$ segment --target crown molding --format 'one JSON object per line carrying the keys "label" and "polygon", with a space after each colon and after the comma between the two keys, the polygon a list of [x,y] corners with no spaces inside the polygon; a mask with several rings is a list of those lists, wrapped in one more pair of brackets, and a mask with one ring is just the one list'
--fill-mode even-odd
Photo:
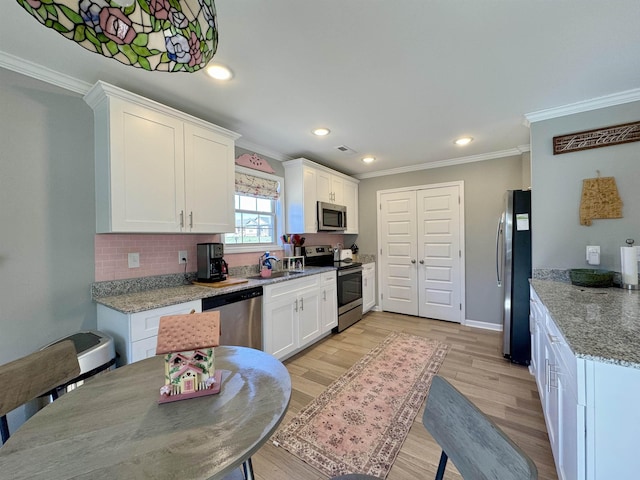
{"label": "crown molding", "polygon": [[53,70],[43,66],[15,56],[2,51],[0,51],[0,66],[9,70],[28,76],[82,95],[86,94],[93,85]]}
{"label": "crown molding", "polygon": [[528,127],[531,123],[589,111],[632,102],[640,100],[640,88],[638,88],[595,98],[566,105],[538,111],[530,113],[524,114],[523,124]]}
{"label": "crown molding", "polygon": [[530,150],[530,145],[521,145],[511,149],[470,156],[425,163],[403,167],[392,169],[384,170],[368,173],[352,175],[354,178],[361,179],[378,177],[431,169],[483,161],[513,156],[517,156]]}
{"label": "crown molding", "polygon": [[[85,95],[95,86],[91,84],[53,70],[43,66],[2,51],[0,51],[0,67],[28,76],[82,95]],[[235,143],[240,147],[269,157],[280,162],[290,160],[292,157],[287,156],[279,152],[273,151],[262,146],[239,138]]]}

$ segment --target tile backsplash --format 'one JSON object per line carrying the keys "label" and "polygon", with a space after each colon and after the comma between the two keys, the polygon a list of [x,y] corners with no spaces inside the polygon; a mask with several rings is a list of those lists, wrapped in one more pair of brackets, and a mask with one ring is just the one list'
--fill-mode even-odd
{"label": "tile backsplash", "polygon": [[[196,249],[198,243],[219,242],[219,235],[161,234],[100,234],[95,236],[95,281],[106,281],[176,273],[183,273],[186,265],[178,263],[178,251],[186,249],[188,258],[186,272],[192,272],[197,270]],[[134,268],[128,268],[128,253],[139,253],[140,267]]]}
{"label": "tile backsplash", "polygon": [[[186,272],[195,272],[197,268],[196,251],[198,243],[219,242],[221,235],[167,234],[97,234],[95,238],[95,282],[109,281],[169,274],[185,273],[185,264],[178,264],[178,251],[186,249],[188,257]],[[318,245],[327,244],[333,246],[344,241],[344,236],[340,234],[319,233],[317,234],[305,234],[305,245]],[[229,268],[257,264],[259,253],[239,253],[237,254],[224,254]],[[134,268],[128,268],[128,253],[139,253],[140,267]],[[282,250],[271,252],[277,256],[282,256]]]}

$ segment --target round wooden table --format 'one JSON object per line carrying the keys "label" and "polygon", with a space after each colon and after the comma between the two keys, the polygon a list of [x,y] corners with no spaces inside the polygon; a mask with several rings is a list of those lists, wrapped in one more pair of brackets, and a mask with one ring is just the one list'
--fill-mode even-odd
{"label": "round wooden table", "polygon": [[190,479],[221,479],[248,460],[274,432],[284,416],[290,400],[291,384],[289,373],[281,362],[261,351],[243,347],[215,347],[216,369],[223,371],[222,386],[219,394],[158,405],[159,389],[164,383],[163,357],[159,356],[128,365],[97,377],[75,390],[64,395],[40,411],[17,430],[0,450],[0,477],[17,480],[38,478],[59,479],[113,479],[117,478]]}

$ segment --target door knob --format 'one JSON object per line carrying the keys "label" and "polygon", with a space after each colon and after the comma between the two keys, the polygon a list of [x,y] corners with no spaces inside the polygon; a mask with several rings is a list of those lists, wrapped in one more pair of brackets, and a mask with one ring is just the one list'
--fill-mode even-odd
{"label": "door knob", "polygon": [[412,264],[415,264],[416,262],[415,258],[414,260],[413,258],[411,261]]}
{"label": "door knob", "polygon": [[420,260],[419,262],[420,264],[424,264],[424,260]]}

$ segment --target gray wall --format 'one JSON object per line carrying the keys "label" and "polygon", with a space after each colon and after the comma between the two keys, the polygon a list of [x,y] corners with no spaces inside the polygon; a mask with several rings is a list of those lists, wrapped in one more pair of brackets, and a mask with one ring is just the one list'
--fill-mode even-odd
{"label": "gray wall", "polygon": [[497,221],[502,210],[504,192],[509,189],[519,189],[523,187],[523,159],[519,156],[387,176],[363,179],[359,185],[359,196],[360,218],[358,241],[361,253],[375,254],[377,250],[377,215],[376,192],[382,190],[463,180],[465,201],[465,225],[466,247],[465,251],[466,287],[466,319],[483,322],[501,324],[501,293],[496,284],[495,271],[495,238]]}
{"label": "gray wall", "polygon": [[[36,80],[0,68],[0,232],[0,364],[19,358],[54,340],[81,330],[96,328],[96,311],[90,295],[90,286],[94,279],[94,234],[95,230],[93,120],[92,111],[79,96]],[[11,427],[21,423],[21,409],[9,417]]]}
{"label": "gray wall", "polygon": [[[587,245],[601,245],[601,268],[620,271],[620,246],[624,245],[626,238],[633,238],[640,244],[640,142],[617,145],[558,155],[552,154],[552,138],[556,136],[640,120],[640,102],[626,104],[534,123],[531,127],[532,184],[534,194],[532,198],[535,227],[532,231],[533,239],[533,268],[587,268],[585,249]],[[619,193],[624,203],[622,219],[607,219],[593,220],[591,227],[579,224],[579,208],[583,179],[597,177],[596,169],[603,177],[611,176],[615,177]]]}

